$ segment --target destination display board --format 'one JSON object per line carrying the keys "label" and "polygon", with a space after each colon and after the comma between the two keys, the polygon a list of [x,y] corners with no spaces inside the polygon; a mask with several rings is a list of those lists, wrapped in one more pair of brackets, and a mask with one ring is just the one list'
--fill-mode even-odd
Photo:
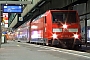
{"label": "destination display board", "polygon": [[23,6],[21,5],[3,5],[3,13],[22,13],[23,9]]}

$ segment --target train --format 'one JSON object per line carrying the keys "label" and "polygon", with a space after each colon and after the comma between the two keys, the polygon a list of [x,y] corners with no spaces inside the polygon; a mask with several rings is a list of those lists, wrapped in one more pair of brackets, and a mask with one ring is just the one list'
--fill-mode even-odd
{"label": "train", "polygon": [[71,48],[80,47],[82,43],[81,40],[81,29],[79,16],[77,11],[73,10],[49,10],[44,13],[38,16],[29,23],[29,33],[30,43],[40,43],[44,45],[55,46],[59,46],[65,48]]}

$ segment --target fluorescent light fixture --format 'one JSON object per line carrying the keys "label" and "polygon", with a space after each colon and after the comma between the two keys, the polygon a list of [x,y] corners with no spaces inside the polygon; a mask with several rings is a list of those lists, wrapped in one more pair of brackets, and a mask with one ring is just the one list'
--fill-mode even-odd
{"label": "fluorescent light fixture", "polygon": [[37,6],[39,6],[43,5],[45,2],[44,0],[42,3]]}

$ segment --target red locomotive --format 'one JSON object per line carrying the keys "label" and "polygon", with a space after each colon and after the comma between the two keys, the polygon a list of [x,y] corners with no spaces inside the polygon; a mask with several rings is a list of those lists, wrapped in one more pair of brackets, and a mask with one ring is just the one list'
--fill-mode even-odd
{"label": "red locomotive", "polygon": [[30,35],[31,39],[30,42],[41,43],[45,44],[46,45],[57,45],[61,46],[65,48],[68,47],[72,48],[78,46],[80,46],[81,42],[81,33],[80,35],[81,31],[80,22],[79,17],[77,11],[71,10],[49,10],[47,11],[43,14],[34,19],[30,24],[30,30],[31,34]]}

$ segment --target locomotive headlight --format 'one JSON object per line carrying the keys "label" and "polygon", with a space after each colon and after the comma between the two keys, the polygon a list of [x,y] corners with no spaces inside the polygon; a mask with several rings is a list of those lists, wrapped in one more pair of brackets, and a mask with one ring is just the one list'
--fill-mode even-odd
{"label": "locomotive headlight", "polygon": [[53,34],[53,39],[57,38],[57,35],[55,34]]}
{"label": "locomotive headlight", "polygon": [[79,37],[78,36],[77,34],[74,34],[74,37],[75,39]]}
{"label": "locomotive headlight", "polygon": [[65,24],[64,23],[63,28],[67,28],[67,25]]}

